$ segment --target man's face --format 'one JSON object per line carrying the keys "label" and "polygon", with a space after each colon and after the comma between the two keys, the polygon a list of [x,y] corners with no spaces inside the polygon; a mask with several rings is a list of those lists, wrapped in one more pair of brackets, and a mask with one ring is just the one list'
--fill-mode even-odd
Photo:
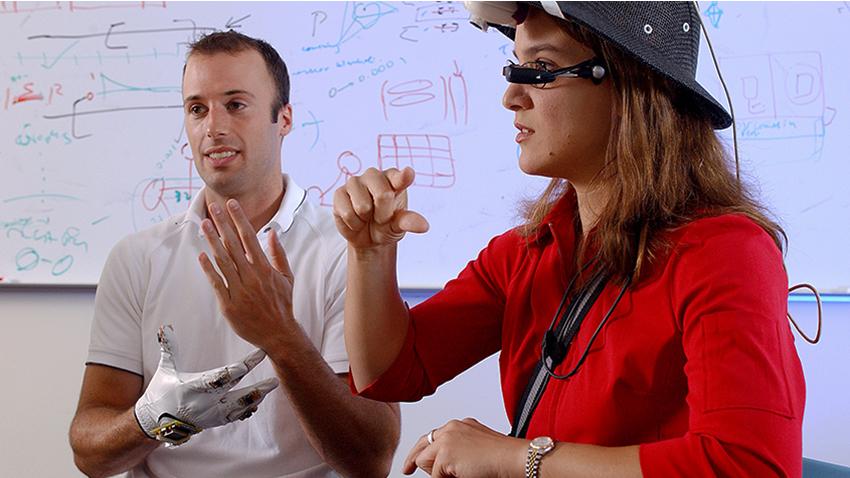
{"label": "man's face", "polygon": [[194,54],[188,59],[183,79],[184,117],[186,133],[190,143],[196,168],[207,186],[220,196],[240,198],[255,191],[262,191],[262,187],[272,181],[280,181],[280,151],[282,138],[291,130],[292,118],[290,105],[285,105],[277,115],[277,123],[273,123],[271,112],[276,97],[275,84],[260,54],[249,48],[236,54],[218,53],[210,55]]}

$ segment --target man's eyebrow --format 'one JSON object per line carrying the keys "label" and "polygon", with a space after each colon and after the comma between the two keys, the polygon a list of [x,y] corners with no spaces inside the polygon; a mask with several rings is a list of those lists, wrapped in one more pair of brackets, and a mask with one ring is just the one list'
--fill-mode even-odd
{"label": "man's eyebrow", "polygon": [[224,93],[225,96],[229,96],[240,95],[240,94],[245,95],[252,97],[256,96],[250,92],[246,90],[240,90],[236,89],[238,90],[229,90]]}
{"label": "man's eyebrow", "polygon": [[[234,89],[236,90],[229,90],[224,92],[224,96],[246,95],[253,98],[256,96],[249,91],[245,90]],[[190,95],[184,99],[184,104],[192,101],[198,100],[202,98],[202,95]]]}

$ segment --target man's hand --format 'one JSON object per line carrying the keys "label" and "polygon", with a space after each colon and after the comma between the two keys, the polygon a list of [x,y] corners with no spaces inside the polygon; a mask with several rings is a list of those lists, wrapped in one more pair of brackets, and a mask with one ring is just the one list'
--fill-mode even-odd
{"label": "man's hand", "polygon": [[227,212],[214,202],[209,209],[215,225],[207,218],[201,224],[221,274],[216,271],[206,253],[200,254],[199,261],[216,294],[222,312],[236,333],[245,340],[264,350],[268,350],[280,331],[285,330],[286,326],[294,324],[292,297],[294,278],[284,251],[275,231],[269,231],[271,264],[260,245],[250,221],[236,200],[227,200]]}
{"label": "man's hand", "polygon": [[415,171],[409,167],[402,170],[392,168],[385,171],[369,168],[363,175],[350,177],[345,185],[336,190],[334,197],[333,213],[339,233],[356,249],[367,249],[397,243],[406,232],[425,233],[429,227],[427,220],[420,214],[407,209],[407,188],[414,183]]}
{"label": "man's hand", "polygon": [[157,438],[155,431],[159,427],[176,419],[189,425],[198,431],[223,425],[236,420],[243,420],[251,416],[268,393],[278,386],[278,380],[272,377],[249,387],[231,390],[249,372],[266,357],[260,349],[246,356],[243,361],[219,368],[197,373],[180,373],[176,366],[177,347],[172,327],[164,326],[159,329],[158,337],[161,349],[161,355],[158,368],[145,392],[135,405],[135,414],[143,431],[152,438]]}

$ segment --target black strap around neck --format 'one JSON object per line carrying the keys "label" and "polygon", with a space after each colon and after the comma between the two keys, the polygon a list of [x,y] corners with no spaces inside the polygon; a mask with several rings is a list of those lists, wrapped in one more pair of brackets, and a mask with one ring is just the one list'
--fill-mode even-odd
{"label": "black strap around neck", "polygon": [[[553,331],[551,327],[547,331],[544,337],[543,349],[551,352],[541,356],[532,374],[524,392],[516,408],[510,436],[524,438],[532,415],[550,379],[550,375],[544,365],[543,360],[547,360],[548,369],[553,370],[564,359],[574,338],[577,333],[582,322],[607,283],[608,275],[598,271],[577,294]],[[569,294],[569,287],[565,294]]]}

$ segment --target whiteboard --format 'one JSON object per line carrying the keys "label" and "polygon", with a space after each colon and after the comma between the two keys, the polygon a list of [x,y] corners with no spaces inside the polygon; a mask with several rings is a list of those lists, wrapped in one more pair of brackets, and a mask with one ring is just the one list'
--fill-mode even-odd
{"label": "whiteboard", "polygon": [[[1,2],[0,21],[5,41],[0,44],[0,88],[4,99],[0,127],[0,283],[51,284],[95,284],[109,250],[122,237],[184,211],[202,183],[193,168],[182,124],[180,83],[187,42],[206,32],[231,28],[268,41],[285,57],[292,78],[293,132],[283,140],[283,167],[316,203],[329,206],[333,192],[349,175],[370,167],[413,166],[418,178],[411,190],[410,205],[430,219],[431,231],[422,236],[408,235],[400,245],[399,282],[405,288],[438,288],[455,275],[493,236],[517,224],[518,202],[539,192],[547,181],[525,176],[518,170],[513,114],[500,106],[505,84],[499,69],[511,55],[512,44],[496,31],[483,34],[467,24],[467,14],[458,3],[378,2],[293,3],[51,2]],[[807,280],[824,289],[846,291],[850,282],[850,222],[846,221],[850,195],[840,187],[850,169],[844,160],[850,141],[841,105],[849,105],[846,43],[850,9],[845,3],[711,3],[700,5],[729,86],[738,117],[742,170],[784,225],[791,241],[787,262],[792,280]],[[725,103],[704,45],[698,74],[704,85]]]}

